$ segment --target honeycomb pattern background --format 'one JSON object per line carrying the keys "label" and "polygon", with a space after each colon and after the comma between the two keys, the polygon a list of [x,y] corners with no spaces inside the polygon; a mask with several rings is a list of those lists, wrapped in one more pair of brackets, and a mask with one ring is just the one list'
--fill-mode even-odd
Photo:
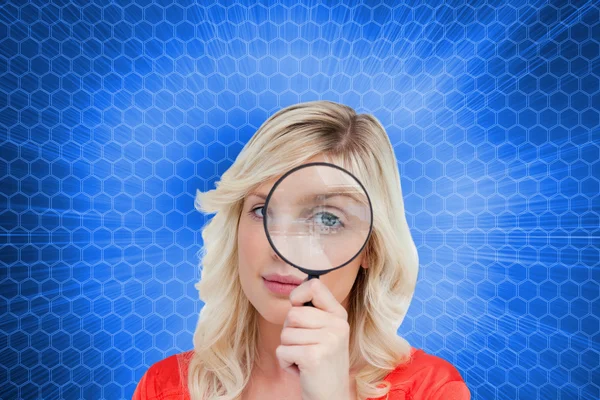
{"label": "honeycomb pattern background", "polygon": [[414,345],[455,363],[476,399],[600,399],[600,251],[599,75],[600,11],[593,1],[436,1],[322,1],[307,5],[270,1],[240,3],[184,0],[50,1],[3,2],[0,9],[0,374],[2,399],[129,399],[139,379],[151,364],[169,355],[191,348],[191,336],[202,305],[192,284],[199,278],[197,254],[202,244],[200,228],[206,219],[192,208],[195,189],[210,190],[258,127],[279,108],[301,101],[330,99],[376,115],[386,128],[397,155],[409,221],[422,261],[416,295],[400,332]]}

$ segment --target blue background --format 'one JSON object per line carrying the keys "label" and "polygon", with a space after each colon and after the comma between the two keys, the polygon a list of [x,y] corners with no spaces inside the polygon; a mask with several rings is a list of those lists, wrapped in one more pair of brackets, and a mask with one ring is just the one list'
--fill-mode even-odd
{"label": "blue background", "polygon": [[597,2],[523,2],[411,1],[391,7],[392,3],[313,2],[308,6],[272,3],[198,6],[191,1],[89,1],[5,2],[0,11],[0,377],[3,399],[129,398],[142,374],[157,360],[191,348],[191,337],[202,305],[192,284],[199,278],[200,229],[206,218],[192,208],[195,189],[210,190],[258,127],[279,108],[301,101],[331,99],[374,114],[385,125],[398,159],[408,218],[422,260],[416,295],[400,331],[413,345],[451,361],[461,372],[476,399],[600,399],[600,261],[599,64],[600,12]]}

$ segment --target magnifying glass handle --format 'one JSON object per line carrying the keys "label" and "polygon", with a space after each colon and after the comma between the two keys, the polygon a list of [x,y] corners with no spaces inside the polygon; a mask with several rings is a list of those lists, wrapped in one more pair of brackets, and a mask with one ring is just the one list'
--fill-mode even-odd
{"label": "magnifying glass handle", "polygon": [[[313,275],[309,274],[307,280],[315,279],[319,279],[319,276],[317,275]],[[315,307],[314,306],[312,302],[312,301],[311,301],[304,303],[304,307],[305,306]]]}

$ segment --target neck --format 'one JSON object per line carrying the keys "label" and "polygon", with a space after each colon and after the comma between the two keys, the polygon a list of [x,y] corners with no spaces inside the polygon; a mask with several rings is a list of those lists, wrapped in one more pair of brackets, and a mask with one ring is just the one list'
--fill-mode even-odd
{"label": "neck", "polygon": [[276,356],[276,349],[280,344],[280,337],[283,325],[274,324],[266,320],[260,315],[258,315],[258,340],[257,344],[258,356],[256,363],[257,372],[262,376],[268,379],[278,381],[282,380],[291,375],[280,368],[278,360]]}

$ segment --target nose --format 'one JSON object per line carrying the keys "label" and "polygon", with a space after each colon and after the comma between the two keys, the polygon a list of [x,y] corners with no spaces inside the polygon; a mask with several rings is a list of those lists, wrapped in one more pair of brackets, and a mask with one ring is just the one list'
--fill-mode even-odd
{"label": "nose", "polygon": [[270,252],[271,250],[271,256],[273,260],[278,261],[283,261],[279,256],[274,250],[271,246]]}

